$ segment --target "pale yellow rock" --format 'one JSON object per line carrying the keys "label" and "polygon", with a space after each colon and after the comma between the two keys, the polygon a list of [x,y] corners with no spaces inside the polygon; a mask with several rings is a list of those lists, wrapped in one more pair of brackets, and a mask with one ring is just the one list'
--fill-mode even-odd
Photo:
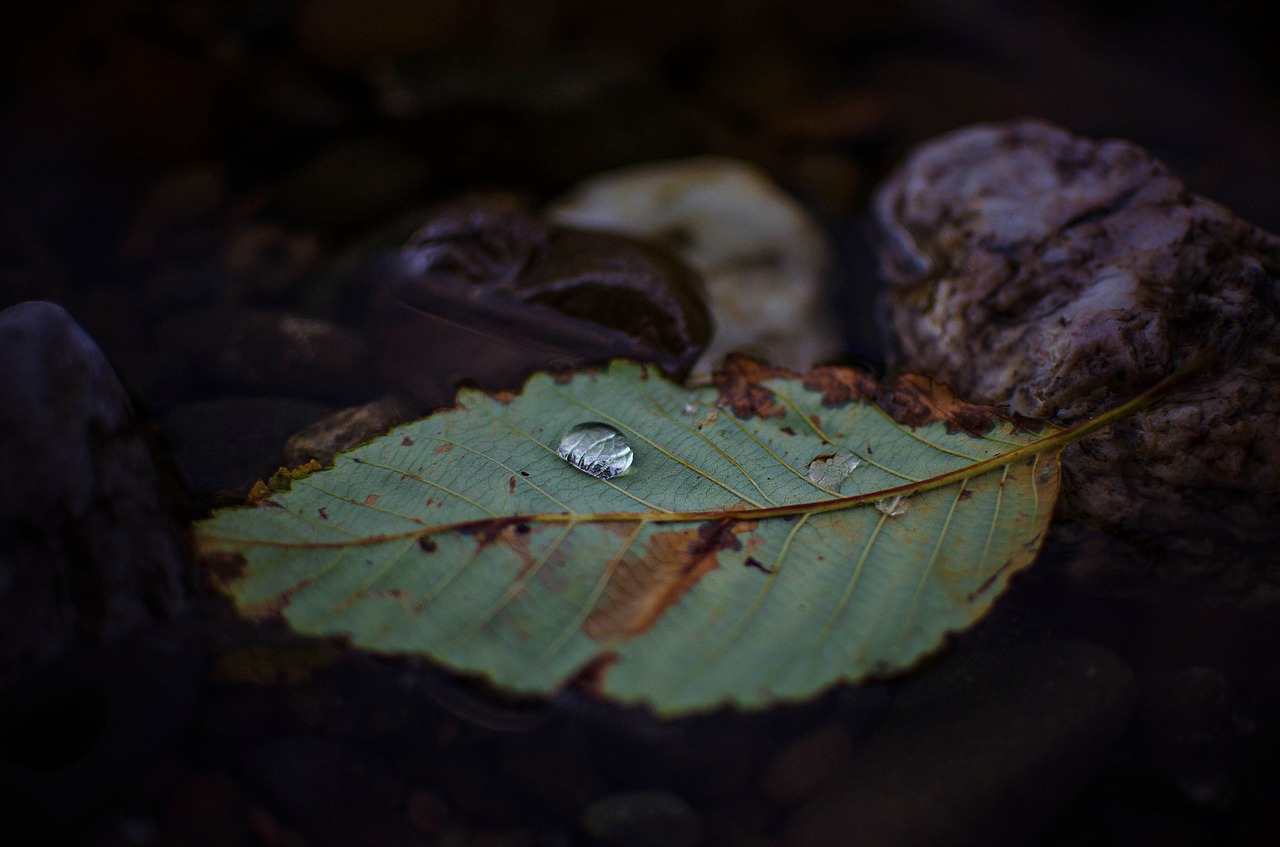
{"label": "pale yellow rock", "polygon": [[705,376],[730,351],[746,352],[786,368],[802,371],[840,347],[825,293],[825,279],[832,260],[822,232],[803,207],[751,164],[712,156],[629,167],[603,174],[584,182],[551,204],[548,214],[559,223],[587,228],[610,230],[656,241],[675,251],[702,273],[716,330],[711,344],[694,368],[694,376]]}

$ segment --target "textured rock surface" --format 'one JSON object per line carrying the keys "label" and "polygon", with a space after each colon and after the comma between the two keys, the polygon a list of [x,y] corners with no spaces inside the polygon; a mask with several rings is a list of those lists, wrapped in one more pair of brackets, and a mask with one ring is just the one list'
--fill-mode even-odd
{"label": "textured rock surface", "polygon": [[284,446],[284,465],[293,469],[313,460],[326,467],[332,466],[335,454],[349,449],[387,432],[391,429],[414,418],[414,410],[408,402],[396,395],[390,394],[358,406],[344,408],[313,423],[289,437]]}
{"label": "textured rock surface", "polygon": [[1018,413],[1070,423],[1130,397],[1209,349],[1219,357],[1211,372],[1151,409],[1067,450],[1067,512],[1085,520],[1159,536],[1184,553],[1213,554],[1218,540],[1264,545],[1275,539],[1275,515],[1280,513],[1280,327],[1280,239],[1239,219],[1223,207],[1194,194],[1146,151],[1126,141],[1084,139],[1040,121],[963,128],[918,149],[894,173],[875,198],[882,263],[889,277],[893,327],[909,367],[935,374],[973,401],[1006,404]]}
{"label": "textured rock surface", "polygon": [[612,230],[664,243],[703,273],[716,334],[694,370],[708,374],[729,351],[747,352],[779,366],[802,371],[841,347],[833,322],[823,310],[823,284],[831,259],[819,226],[801,206],[753,166],[737,160],[706,157],[625,168],[592,178],[552,204],[550,214],[558,221],[575,226]]}
{"label": "textured rock surface", "polygon": [[0,487],[0,682],[83,640],[94,643],[178,610],[192,578],[158,493],[158,477],[148,448],[137,429],[126,393],[101,351],[64,309],[51,303],[31,301],[0,311],[0,476],[6,483]]}
{"label": "textured rock surface", "polygon": [[675,256],[652,245],[618,235],[557,226],[505,202],[462,201],[436,210],[403,247],[383,259],[373,319],[374,334],[384,345],[377,369],[387,381],[427,408],[449,404],[460,381],[471,381],[486,389],[514,389],[534,370],[581,366],[618,357],[655,362],[667,372],[682,377],[706,346],[712,330],[697,274]]}

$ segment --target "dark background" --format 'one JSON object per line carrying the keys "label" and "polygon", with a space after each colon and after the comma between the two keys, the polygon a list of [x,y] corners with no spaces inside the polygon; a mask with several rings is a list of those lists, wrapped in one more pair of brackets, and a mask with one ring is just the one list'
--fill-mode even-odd
{"label": "dark background", "polygon": [[[867,303],[876,272],[860,226],[873,188],[912,144],[974,121],[1038,115],[1084,135],[1125,137],[1151,149],[1192,187],[1266,229],[1280,229],[1280,58],[1261,3],[1041,2],[854,3],[835,0],[603,3],[586,0],[314,0],[310,2],[49,2],[0,9],[0,307],[35,298],[61,302],[102,344],[173,463],[179,520],[274,470],[282,438],[328,411],[381,391],[339,361],[289,373],[209,368],[231,342],[217,328],[249,309],[329,320],[357,359],[369,345],[357,268],[369,245],[386,245],[402,216],[469,190],[504,190],[536,206],[584,177],[624,164],[707,152],[758,163],[814,212],[840,257],[833,296],[843,309],[851,359],[883,359]],[[219,662],[238,648],[285,636],[240,629],[207,597],[159,638],[86,649],[5,691],[6,702],[26,704],[3,729],[7,775],[26,775],[7,791],[6,821],[33,828],[16,843],[169,844],[592,844],[578,822],[587,803],[625,789],[658,787],[688,799],[710,843],[796,844],[799,811],[761,791],[758,776],[794,742],[837,728],[856,743],[902,693],[893,686],[837,691],[814,704],[747,719],[720,715],[675,728],[573,701],[535,714],[490,704],[421,668],[407,695],[399,668],[307,648],[270,661],[261,687]],[[1251,844],[1277,832],[1275,614],[1263,603],[1225,603],[1151,577],[1102,590],[1055,566],[1051,550],[1041,575],[1028,575],[959,652],[961,658],[1036,637],[1101,645],[1128,667],[1132,716],[1097,758],[1058,757],[1044,767],[1058,790],[971,797],[959,780],[938,790],[970,800],[966,820],[991,820],[988,843],[1095,844]],[[1078,655],[1052,647],[1012,656],[987,690],[958,701],[978,708],[989,695],[1007,708],[1007,724],[937,724],[941,759],[950,733],[980,732],[974,768],[1001,771],[1000,738],[1042,738],[1010,691]],[[1063,692],[1061,716],[1066,723],[1084,705]],[[965,840],[940,817],[938,844]]]}

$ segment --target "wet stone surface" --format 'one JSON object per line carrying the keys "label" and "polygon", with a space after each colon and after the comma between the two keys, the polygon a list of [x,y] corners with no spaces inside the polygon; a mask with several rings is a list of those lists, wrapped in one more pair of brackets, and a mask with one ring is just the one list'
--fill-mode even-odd
{"label": "wet stone surface", "polygon": [[[1066,450],[1066,512],[1103,526],[1160,537],[1180,556],[1168,569],[1195,577],[1222,567],[1226,585],[1248,580],[1251,570],[1268,569],[1280,502],[1280,396],[1273,378],[1280,347],[1280,240],[1196,194],[1148,152],[1127,141],[1085,139],[1042,121],[973,126],[941,137],[914,151],[879,191],[874,205],[883,267],[890,279],[893,325],[906,366],[935,374],[973,401],[1006,404],[1016,413],[1069,424],[1116,405],[1209,351],[1218,357],[1208,373],[1156,406]],[[1264,551],[1261,565],[1229,564],[1212,551],[1241,543]]]}
{"label": "wet stone surface", "polygon": [[193,570],[179,546],[151,453],[124,389],[97,345],[63,308],[47,302],[29,302],[0,311],[0,471],[5,479],[0,491],[0,682],[79,644],[93,644],[179,612],[194,584]]}
{"label": "wet stone surface", "polygon": [[657,246],[619,236],[554,225],[506,203],[466,201],[433,212],[405,245],[378,259],[370,274],[380,280],[372,321],[372,334],[382,345],[377,367],[382,377],[429,409],[448,404],[462,380],[489,389],[514,388],[533,371],[578,367],[619,357],[655,362],[671,375],[685,375],[711,336],[712,329],[696,272]]}

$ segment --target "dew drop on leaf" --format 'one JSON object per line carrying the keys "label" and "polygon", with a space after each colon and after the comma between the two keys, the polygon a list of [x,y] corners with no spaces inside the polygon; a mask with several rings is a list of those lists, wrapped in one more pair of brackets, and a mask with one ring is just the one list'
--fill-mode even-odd
{"label": "dew drop on leaf", "polygon": [[836,452],[817,456],[809,464],[807,474],[808,479],[815,484],[830,489],[838,489],[843,483],[861,463],[861,459],[846,448],[840,448]]}
{"label": "dew drop on leaf", "polygon": [[906,514],[908,510],[907,501],[906,497],[900,495],[876,501],[875,508],[887,517],[898,517]]}
{"label": "dew drop on leaf", "polygon": [[562,438],[557,448],[558,455],[580,470],[598,478],[607,480],[625,473],[632,465],[634,455],[632,449],[621,432],[610,425],[598,422],[585,422],[572,427]]}

